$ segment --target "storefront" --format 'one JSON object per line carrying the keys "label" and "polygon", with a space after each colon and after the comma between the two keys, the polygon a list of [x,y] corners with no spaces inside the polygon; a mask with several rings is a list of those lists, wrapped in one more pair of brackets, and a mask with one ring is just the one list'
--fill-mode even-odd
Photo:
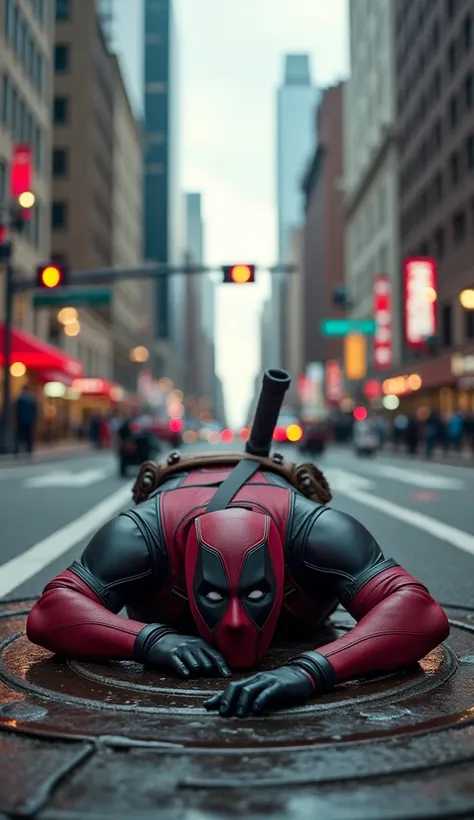
{"label": "storefront", "polygon": [[[72,389],[73,381],[83,375],[83,367],[81,362],[63,351],[30,334],[15,328],[11,333],[11,399],[13,404],[26,383],[38,401],[39,415],[37,430],[37,440],[53,440],[65,438],[75,435],[72,420],[74,403],[78,397]],[[0,324],[0,368],[4,367],[4,331]],[[0,402],[3,395],[3,371],[0,376],[1,391]]]}
{"label": "storefront", "polygon": [[[415,369],[400,374],[387,379],[383,382],[384,403],[387,408],[408,414],[415,414],[422,418],[432,410],[448,415],[459,409],[468,415],[474,414],[474,352],[465,354],[457,353],[444,355],[417,364]],[[400,404],[396,404],[394,397],[398,398]]]}
{"label": "storefront", "polygon": [[125,391],[121,386],[106,379],[98,378],[78,378],[73,381],[72,389],[78,398],[74,405],[74,423],[78,428],[87,429],[91,418],[97,415],[103,416],[121,408],[123,403],[126,399]]}

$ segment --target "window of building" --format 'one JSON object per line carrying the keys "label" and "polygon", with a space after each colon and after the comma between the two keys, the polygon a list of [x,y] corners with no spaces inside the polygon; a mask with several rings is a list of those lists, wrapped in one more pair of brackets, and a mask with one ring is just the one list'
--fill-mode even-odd
{"label": "window of building", "polygon": [[441,148],[442,144],[442,132],[441,123],[439,120],[435,123],[434,130],[434,140],[435,148],[437,149]]}
{"label": "window of building", "polygon": [[453,184],[457,184],[459,181],[459,159],[458,155],[455,151],[451,156],[450,160],[451,174],[451,179]]}
{"label": "window of building", "polygon": [[439,25],[438,21],[435,21],[433,25],[432,34],[432,43],[434,50],[438,49],[440,40],[440,34]]}
{"label": "window of building", "polygon": [[53,107],[53,120],[55,125],[66,124],[69,120],[69,99],[66,97],[55,97]]}
{"label": "window of building", "polygon": [[68,153],[67,149],[61,148],[55,148],[53,151],[52,164],[52,168],[53,176],[57,178],[67,176],[68,170]]}
{"label": "window of building", "polygon": [[466,51],[470,50],[472,46],[473,40],[473,27],[472,18],[470,14],[465,18],[463,27],[463,31],[464,47]]}
{"label": "window of building", "polygon": [[42,170],[43,148],[43,135],[41,130],[39,126],[34,126],[33,133],[33,147],[34,163],[37,170]]}
{"label": "window of building", "polygon": [[36,66],[34,74],[34,82],[37,89],[41,95],[43,91],[44,63],[43,56],[36,50]]}
{"label": "window of building", "polygon": [[69,71],[70,65],[70,49],[69,45],[61,44],[55,45],[54,60],[54,69],[56,73],[65,72]]}
{"label": "window of building", "polygon": [[12,14],[13,0],[5,0],[4,7],[4,33],[6,41],[10,41],[11,35]]}
{"label": "window of building", "polygon": [[454,17],[455,13],[455,4],[456,0],[445,0],[446,14],[447,18],[451,21]]}
{"label": "window of building", "polygon": [[442,200],[443,194],[443,178],[441,172],[436,175],[434,184],[435,194],[435,199],[438,203]]}
{"label": "window of building", "polygon": [[158,45],[164,43],[164,38],[162,34],[158,33],[147,33],[145,37],[145,45]]}
{"label": "window of building", "polygon": [[470,135],[466,141],[466,152],[467,166],[468,170],[474,170],[474,135]]}
{"label": "window of building", "polygon": [[52,208],[51,212],[52,216],[52,230],[63,230],[67,228],[68,220],[68,204],[63,201],[56,201],[52,203]]}
{"label": "window of building", "polygon": [[167,84],[164,82],[148,82],[145,86],[145,93],[166,93],[167,89]]}
{"label": "window of building", "polygon": [[464,211],[459,211],[454,215],[452,220],[453,232],[453,236],[455,244],[459,244],[465,239],[466,233],[466,215]]}
{"label": "window of building", "polygon": [[70,14],[71,10],[70,5],[70,0],[56,0],[56,21],[66,21],[70,20]]}
{"label": "window of building", "polygon": [[448,53],[448,65],[450,73],[453,74],[456,69],[456,47],[454,42],[452,42],[449,48]]}
{"label": "window of building", "polygon": [[465,102],[466,108],[471,109],[474,104],[474,75],[470,72],[465,79]]}
{"label": "window of building", "polygon": [[445,251],[445,233],[443,228],[439,228],[434,235],[434,253],[437,260],[440,261],[443,259]]}
{"label": "window of building", "polygon": [[449,104],[449,115],[451,128],[453,129],[457,126],[458,120],[458,102],[456,97],[454,96],[451,100]]}
{"label": "window of building", "polygon": [[435,99],[438,99],[440,95],[441,91],[441,75],[439,70],[437,70],[434,76],[433,81],[433,85],[434,95]]}
{"label": "window of building", "polygon": [[442,307],[441,314],[441,338],[443,346],[448,347],[452,346],[452,308],[449,304]]}
{"label": "window of building", "polygon": [[17,91],[13,88],[11,93],[10,130],[14,137],[18,137],[18,129],[19,117],[18,113],[19,105],[19,100]]}
{"label": "window of building", "polygon": [[5,202],[7,198],[8,180],[8,170],[7,163],[3,160],[0,164],[0,203]]}
{"label": "window of building", "polygon": [[2,121],[4,125],[8,126],[10,121],[10,81],[8,75],[4,74],[2,80]]}

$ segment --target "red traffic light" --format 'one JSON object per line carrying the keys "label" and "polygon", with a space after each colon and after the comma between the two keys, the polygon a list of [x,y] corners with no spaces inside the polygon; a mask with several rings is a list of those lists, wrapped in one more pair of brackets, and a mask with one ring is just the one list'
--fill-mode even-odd
{"label": "red traffic light", "polygon": [[226,266],[222,268],[224,276],[223,277],[223,282],[226,283],[243,284],[255,282],[255,265],[239,264],[238,265]]}
{"label": "red traffic light", "polygon": [[52,289],[59,287],[65,284],[65,269],[56,265],[50,264],[38,268],[37,273],[37,287]]}

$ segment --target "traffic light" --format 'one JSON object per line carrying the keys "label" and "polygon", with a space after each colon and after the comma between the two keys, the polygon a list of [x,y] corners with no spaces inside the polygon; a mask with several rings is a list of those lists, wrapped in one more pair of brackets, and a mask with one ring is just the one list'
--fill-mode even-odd
{"label": "traffic light", "polygon": [[239,264],[238,265],[224,266],[222,267],[223,275],[223,283],[246,284],[255,282],[255,265]]}
{"label": "traffic light", "polygon": [[68,272],[66,266],[51,263],[46,265],[40,266],[37,270],[36,286],[39,288],[54,289],[58,287],[62,287],[68,284]]}

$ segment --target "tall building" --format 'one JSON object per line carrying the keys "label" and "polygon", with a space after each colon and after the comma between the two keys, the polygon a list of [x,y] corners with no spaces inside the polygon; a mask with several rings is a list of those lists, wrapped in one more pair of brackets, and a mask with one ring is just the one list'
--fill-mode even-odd
{"label": "tall building", "polygon": [[[114,88],[114,107],[113,120],[114,124],[113,181],[112,266],[135,268],[143,261],[143,139],[140,127],[135,119],[117,58],[114,54],[111,58],[113,68]],[[113,380],[132,393],[137,391],[138,366],[130,358],[130,350],[139,345],[149,348],[151,341],[150,333],[152,314],[153,283],[149,280],[136,280],[130,279],[117,282],[114,288],[113,317]]]}
{"label": "tall building", "polygon": [[[187,357],[187,375],[184,383],[185,391],[202,398],[206,397],[204,403],[214,407],[216,398],[215,364],[214,359],[214,324],[215,300],[214,285],[208,273],[192,274],[187,277],[187,321],[186,330],[188,342]],[[186,248],[189,263],[199,266],[204,264],[204,230],[202,214],[202,199],[200,193],[187,193],[186,198],[187,234]]]}
{"label": "tall building", "polygon": [[[371,317],[373,313],[373,299],[374,279],[378,274],[385,274],[391,277],[394,314],[400,313],[399,240],[398,211],[398,173],[395,124],[396,120],[395,65],[393,28],[395,4],[390,0],[372,0],[368,3],[358,2],[349,3],[350,25],[350,77],[345,86],[344,112],[345,166],[344,179],[346,218],[346,285],[353,304],[352,316],[362,318]],[[400,334],[394,324],[392,329],[393,361],[400,361]]]}
{"label": "tall building", "polygon": [[[318,104],[319,92],[311,83],[309,55],[286,55],[284,63],[284,72],[283,83],[277,91],[277,119],[276,123],[277,153],[277,208],[278,230],[278,262],[287,262],[291,252],[292,230],[304,224],[304,201],[301,189],[301,182],[305,168],[314,146],[315,132],[315,110]],[[273,357],[277,365],[281,361],[282,349],[282,299],[284,276],[279,274],[272,279],[272,338]]]}
{"label": "tall building", "polygon": [[[73,269],[103,268],[118,264],[136,264],[141,260],[140,165],[141,138],[130,110],[116,58],[109,52],[94,2],[85,4],[79,0],[63,0],[56,6],[56,37],[54,55],[54,101],[53,110],[54,144],[53,157],[52,250],[55,255],[66,259]],[[55,317],[51,317],[50,338],[83,361],[86,376],[114,381],[120,375],[122,387],[136,390],[136,373],[128,359],[129,346],[137,337],[137,311],[140,300],[140,284],[129,282],[111,288],[111,305],[79,308],[80,333],[73,337],[63,335],[64,330]]]}
{"label": "tall building", "polygon": [[[184,198],[180,189],[179,166],[179,87],[177,37],[172,0],[145,0],[144,29],[145,50],[144,55],[145,161],[144,174],[145,258],[164,264],[179,264],[183,262],[185,246],[184,225]],[[182,380],[185,360],[184,329],[183,324],[186,282],[182,275],[170,279],[160,278],[156,285],[156,333],[158,341],[155,347],[155,365],[158,375],[166,375],[178,384]]]}
{"label": "tall building", "polygon": [[304,370],[304,348],[303,344],[304,334],[304,300],[303,296],[304,276],[304,228],[296,228],[292,230],[289,260],[293,267],[293,272],[288,276],[283,284],[282,327],[282,367],[292,375],[292,382],[285,399],[287,405],[295,407],[298,403],[298,377]]}
{"label": "tall building", "polygon": [[447,413],[457,408],[474,413],[474,312],[463,307],[459,298],[463,290],[474,288],[474,242],[473,219],[474,175],[474,3],[445,0],[405,3],[398,0],[394,4],[396,41],[398,118],[400,162],[400,222],[402,258],[417,255],[433,257],[437,264],[437,285],[438,343],[432,351],[411,352],[405,348],[403,365],[395,375],[417,373],[422,387],[410,395],[402,396],[402,406],[411,409],[434,406]]}
{"label": "tall building", "polygon": [[[46,0],[42,3],[27,3],[16,0],[3,0],[0,5],[0,208],[6,208],[10,198],[10,172],[13,150],[16,145],[27,144],[31,146],[34,161],[33,182],[36,204],[23,232],[15,235],[13,265],[16,275],[30,275],[36,266],[49,259],[51,238],[50,221],[51,186],[50,181],[52,83],[52,54],[54,50],[54,0]],[[14,323],[17,328],[36,333],[46,339],[48,332],[48,311],[33,311],[30,293],[14,297]],[[0,289],[0,322],[3,317],[3,285]],[[0,267],[0,279],[3,283],[3,273]]]}
{"label": "tall building", "polygon": [[307,170],[302,187],[304,192],[306,217],[303,233],[301,304],[301,326],[303,330],[303,353],[304,365],[313,362],[324,362],[328,359],[340,359],[342,355],[342,342],[340,338],[324,338],[320,329],[321,321],[326,318],[341,317],[341,310],[336,307],[333,298],[334,289],[344,284],[345,271],[344,264],[344,197],[342,188],[343,176],[343,84],[339,84],[324,91],[318,111],[317,122],[317,144]]}

